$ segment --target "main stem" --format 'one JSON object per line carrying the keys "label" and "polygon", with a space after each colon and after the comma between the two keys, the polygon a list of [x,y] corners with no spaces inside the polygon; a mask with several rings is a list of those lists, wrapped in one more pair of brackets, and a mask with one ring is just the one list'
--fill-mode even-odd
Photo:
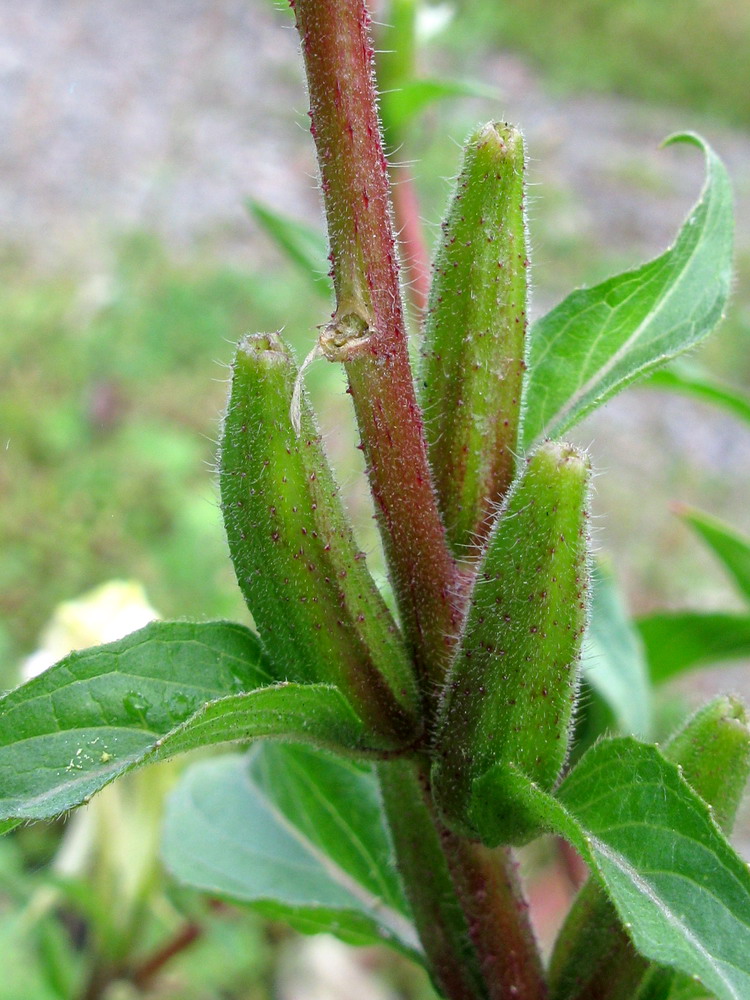
{"label": "main stem", "polygon": [[410,368],[396,248],[390,211],[388,174],[377,114],[368,10],[363,0],[293,0],[309,85],[311,130],[317,149],[329,235],[336,311],[320,342],[328,358],[345,363],[386,553],[406,635],[426,692],[437,690],[444,680],[453,637],[457,632],[456,568],[449,551],[432,484],[421,414],[417,402]]}
{"label": "main stem", "polygon": [[546,1000],[547,989],[540,957],[528,917],[528,908],[517,877],[515,862],[508,849],[490,850],[446,830],[432,800],[427,761],[399,760],[378,765],[383,799],[393,837],[399,870],[410,902],[413,917],[436,984],[448,1000]]}
{"label": "main stem", "polygon": [[[417,403],[408,356],[406,331],[390,205],[388,174],[377,113],[369,14],[364,0],[290,0],[301,39],[309,89],[311,130],[317,149],[328,228],[336,310],[319,343],[327,357],[345,364],[367,464],[368,473],[405,634],[421,679],[429,727],[460,622],[460,603],[465,590],[449,550],[432,483],[421,413]],[[508,853],[488,851],[445,830],[437,814],[430,791],[428,763],[403,760],[380,765],[380,777],[399,864],[428,962],[448,1000],[544,1000],[545,988],[539,957]]]}

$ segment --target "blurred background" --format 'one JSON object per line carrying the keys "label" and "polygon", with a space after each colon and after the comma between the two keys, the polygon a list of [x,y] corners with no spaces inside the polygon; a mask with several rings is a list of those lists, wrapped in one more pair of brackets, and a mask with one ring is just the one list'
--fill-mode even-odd
{"label": "blurred background", "polygon": [[[330,310],[308,277],[286,257],[258,219],[258,205],[323,232],[300,60],[288,11],[267,0],[29,0],[0,6],[0,557],[0,688],[12,686],[59,604],[117,577],[138,581],[162,617],[247,618],[226,554],[212,473],[228,360],[243,333],[283,328],[302,360]],[[658,149],[667,134],[689,128],[703,133],[728,164],[737,199],[737,276],[733,304],[718,334],[693,358],[709,372],[750,394],[750,0],[459,0],[424,6],[417,64],[425,77],[463,81],[468,95],[434,103],[412,122],[393,159],[410,165],[429,241],[435,234],[467,130],[482,119],[503,118],[522,125],[528,140],[534,314],[544,311],[569,291],[654,255],[669,245],[703,183],[702,157],[691,147]],[[718,566],[670,510],[673,500],[696,504],[750,533],[750,426],[713,407],[651,388],[631,389],[577,429],[576,439],[591,448],[597,470],[596,541],[610,553],[632,612],[681,607],[734,609],[743,606]],[[289,946],[289,933],[258,918],[180,896],[160,882],[164,907],[155,941],[200,909],[200,939],[170,968],[173,979],[148,974],[141,983],[94,982],[86,996],[337,997],[334,985],[312,993],[304,942],[279,967],[275,956]],[[0,847],[0,945],[7,934],[19,968],[0,982],[0,998],[67,996],[65,942],[86,929],[68,913],[42,941],[27,933],[40,888],[38,868],[59,849],[61,825],[27,830]],[[350,414],[338,371],[318,362],[307,379],[365,550],[380,560],[368,498],[351,451]],[[395,962],[370,987],[372,997],[429,997],[423,980]],[[686,698],[730,685],[750,693],[746,661],[721,672],[708,671],[683,692]],[[344,959],[329,953],[321,967]],[[40,912],[56,913],[57,897]]]}

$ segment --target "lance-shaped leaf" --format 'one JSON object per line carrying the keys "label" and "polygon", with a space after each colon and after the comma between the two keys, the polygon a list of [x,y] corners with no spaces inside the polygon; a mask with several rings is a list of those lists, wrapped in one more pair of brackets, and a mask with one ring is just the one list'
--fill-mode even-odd
{"label": "lance-shaped leaf", "polygon": [[528,252],[524,202],[524,145],[520,131],[506,124],[489,123],[470,137],[436,257],[426,320],[420,387],[428,437],[430,459],[441,510],[450,542],[458,555],[465,555],[490,530],[490,515],[506,492],[514,475],[524,362],[528,271]]}
{"label": "lance-shaped leaf", "polygon": [[671,137],[666,143],[689,142],[704,150],[708,175],[701,197],[684,224],[673,246],[659,257],[637,269],[615,276],[592,288],[577,290],[534,325],[530,337],[529,378],[526,391],[523,442],[528,447],[541,435],[558,436],[629,383],[699,342],[714,328],[723,314],[731,283],[733,224],[731,188],[724,166],[711,148],[698,136],[688,133]]}
{"label": "lance-shaped leaf", "polygon": [[307,402],[301,397],[298,435],[290,417],[297,369],[278,335],[248,336],[239,347],[234,363],[231,393],[223,430],[220,464],[221,497],[228,540],[237,578],[265,646],[285,679],[335,684],[350,700],[357,713],[378,733],[385,747],[415,738],[418,699],[412,672],[400,635],[367,569],[364,555],[357,548]]}
{"label": "lance-shaped leaf", "polygon": [[0,700],[0,821],[53,816],[80,803],[119,775],[139,765],[202,746],[272,736],[308,741],[353,753],[366,745],[362,724],[335,686],[290,684],[280,681],[252,632],[235,623],[156,622],[120,641],[74,653]]}
{"label": "lance-shaped leaf", "polygon": [[265,744],[256,746],[248,755],[233,755],[191,766],[168,799],[162,852],[168,868],[180,881],[216,896],[252,906],[271,918],[284,920],[303,932],[329,932],[355,944],[387,943],[419,959],[421,952],[391,855],[391,849],[376,782],[372,770],[306,748]]}
{"label": "lance-shaped leaf", "polygon": [[644,651],[640,637],[619,593],[611,570],[605,564],[597,564],[592,575],[591,619],[584,645],[582,666],[585,678],[607,703],[615,717],[622,733],[648,739],[652,724],[651,694]]}
{"label": "lance-shaped leaf", "polygon": [[477,778],[491,767],[496,775],[509,765],[546,789],[554,786],[566,757],[578,682],[579,655],[587,616],[588,566],[587,503],[589,463],[585,455],[570,446],[546,442],[527,461],[526,468],[509,495],[490,540],[475,583],[463,637],[447,685],[437,732],[434,783],[436,799],[449,825],[472,836],[479,836],[488,846],[527,840],[537,830],[516,807],[513,781],[504,797],[501,781],[492,786],[498,804],[492,830],[479,830],[472,816],[472,792]]}
{"label": "lance-shaped leaf", "polygon": [[718,519],[700,511],[683,505],[677,505],[675,511],[696,533],[713,552],[733,579],[738,589],[745,598],[750,602],[750,540],[735,529]]}
{"label": "lance-shaped leaf", "polygon": [[381,93],[382,116],[386,140],[392,144],[392,135],[401,132],[416,118],[436,102],[447,99],[464,98],[483,98],[497,103],[501,96],[497,89],[476,81],[435,78],[413,78],[405,81],[399,88]]}
{"label": "lance-shaped leaf", "polygon": [[328,299],[331,293],[331,281],[327,274],[328,266],[326,244],[323,234],[306,224],[278,213],[265,204],[253,199],[247,199],[245,203],[248,211],[256,222],[274,242],[279,249],[309,280],[320,295]]}
{"label": "lance-shaped leaf", "polygon": [[[750,870],[725,839],[706,805],[685,780],[676,764],[666,760],[656,748],[626,737],[600,742],[586,753],[552,796],[533,785],[516,770],[516,794],[547,828],[565,837],[576,847],[606,891],[637,950],[647,958],[699,979],[720,1000],[743,1000],[750,995]],[[476,817],[479,827],[492,829],[496,813],[493,785],[500,783],[500,803],[506,799],[507,768],[495,775],[491,770],[477,781],[474,796]]]}
{"label": "lance-shaped leaf", "polygon": [[686,611],[657,613],[637,620],[637,625],[644,644],[650,675],[654,683],[661,683],[685,671],[721,661],[750,656],[750,614],[730,613],[706,613]]}
{"label": "lance-shaped leaf", "polygon": [[644,384],[645,386],[675,391],[712,404],[725,410],[747,423],[750,423],[750,398],[736,388],[716,378],[696,364],[679,360],[666,368],[655,371]]}
{"label": "lance-shaped leaf", "polygon": [[434,102],[450,98],[471,97],[486,98],[497,102],[500,96],[497,90],[476,81],[418,77],[418,50],[420,40],[420,26],[421,0],[391,0],[385,8],[377,33],[376,75],[380,96],[380,115],[388,149],[399,149],[405,137],[405,128]]}
{"label": "lance-shaped leaf", "polygon": [[[657,981],[662,984],[661,998],[667,998],[672,984],[672,973],[655,972],[650,977],[648,961],[636,951],[609,898],[597,881],[591,878],[578,895],[556,942],[549,971],[551,1000],[632,1000],[643,980],[652,979],[651,989],[656,990]],[[731,833],[741,797],[750,772],[750,731],[744,707],[736,698],[721,696],[698,711],[664,747],[664,755],[682,768],[683,777],[712,809],[714,818],[725,833]]]}

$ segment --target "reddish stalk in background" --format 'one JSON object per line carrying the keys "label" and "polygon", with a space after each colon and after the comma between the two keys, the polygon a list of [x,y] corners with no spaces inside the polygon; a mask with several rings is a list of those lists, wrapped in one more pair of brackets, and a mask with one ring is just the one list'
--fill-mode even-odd
{"label": "reddish stalk in background", "polygon": [[423,425],[410,370],[396,248],[391,219],[388,173],[377,114],[369,14],[363,0],[298,0],[293,5],[302,44],[310,96],[311,130],[317,149],[329,235],[336,310],[320,341],[327,358],[345,363],[368,469],[368,474],[407,639],[421,676],[436,686],[442,682],[459,619],[455,604],[457,575],[437,506],[428,461]]}

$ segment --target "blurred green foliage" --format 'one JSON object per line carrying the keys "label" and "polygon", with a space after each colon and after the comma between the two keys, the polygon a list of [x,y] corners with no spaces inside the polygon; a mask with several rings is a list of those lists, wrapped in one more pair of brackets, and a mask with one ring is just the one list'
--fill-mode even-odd
{"label": "blurred green foliage", "polygon": [[206,433],[216,428],[225,399],[225,368],[238,337],[249,330],[274,329],[283,304],[292,327],[307,323],[312,310],[302,288],[291,298],[284,268],[251,276],[211,262],[175,263],[153,237],[141,234],[122,241],[112,268],[80,284],[73,276],[42,277],[16,258],[0,265],[4,293],[0,302],[0,380],[0,418],[3,458],[0,468],[0,605],[1,687],[14,682],[8,666],[23,652],[29,652],[56,604],[112,577],[133,577],[143,582],[153,603],[164,616],[243,617],[243,607],[228,562],[212,479],[215,446]]}
{"label": "blurred green foliage", "polygon": [[750,5],[744,0],[594,0],[501,0],[459,0],[460,15],[451,34],[455,45],[517,49],[529,55],[550,81],[566,89],[615,92],[655,103],[684,105],[693,112],[705,112],[733,124],[750,125],[747,62],[750,45]]}

